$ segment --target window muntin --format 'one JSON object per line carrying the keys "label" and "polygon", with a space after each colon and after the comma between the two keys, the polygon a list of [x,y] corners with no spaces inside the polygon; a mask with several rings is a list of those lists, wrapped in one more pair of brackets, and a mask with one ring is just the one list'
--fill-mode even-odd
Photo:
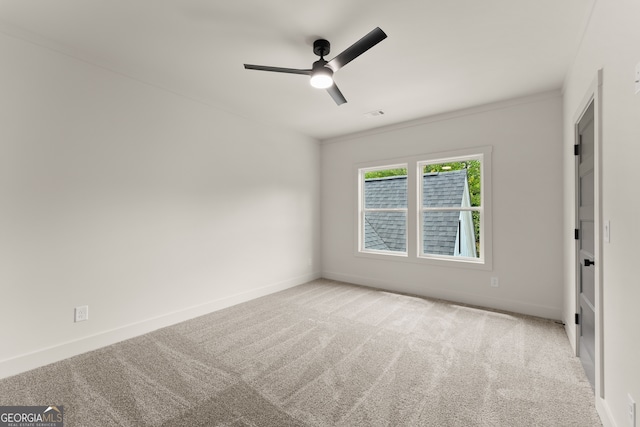
{"label": "window muntin", "polygon": [[427,258],[463,260],[473,262],[484,262],[483,235],[483,198],[481,189],[482,177],[482,154],[464,157],[423,161],[417,163],[419,183],[418,224],[419,235],[418,242],[419,248],[417,256]]}
{"label": "window muntin", "polygon": [[383,253],[401,255],[407,255],[407,199],[408,195],[407,170],[407,164],[360,169],[359,174],[360,187],[359,232],[359,247],[361,252]]}

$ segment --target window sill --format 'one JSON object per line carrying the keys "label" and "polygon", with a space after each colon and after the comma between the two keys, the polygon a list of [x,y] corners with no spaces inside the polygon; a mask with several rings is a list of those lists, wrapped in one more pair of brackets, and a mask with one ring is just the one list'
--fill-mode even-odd
{"label": "window sill", "polygon": [[377,258],[379,257],[388,258],[386,257],[401,258],[407,258],[408,254],[405,252],[378,251],[375,250],[362,250],[357,253],[364,255],[365,256],[372,256]]}
{"label": "window sill", "polygon": [[400,262],[442,267],[490,271],[492,270],[492,264],[485,259],[484,260],[458,259],[452,258],[430,257],[410,255],[406,253],[396,253],[365,251],[356,251],[354,256],[361,258],[384,261],[395,262]]}

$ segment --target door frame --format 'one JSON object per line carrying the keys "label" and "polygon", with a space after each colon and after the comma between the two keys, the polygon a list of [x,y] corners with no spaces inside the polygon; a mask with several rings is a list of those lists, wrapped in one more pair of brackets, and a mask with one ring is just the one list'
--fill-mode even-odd
{"label": "door frame", "polygon": [[[602,99],[603,69],[598,69],[596,77],[588,89],[573,118],[574,145],[579,144],[578,124],[592,101],[594,105],[594,227],[595,307],[595,394],[604,400],[605,389],[604,360],[603,307],[603,254],[602,245],[603,241],[602,200]],[[575,272],[575,279],[574,288],[575,294],[574,307],[576,314],[579,306],[579,277],[578,240],[576,240],[573,261]],[[578,190],[579,186],[578,165],[576,159],[574,175],[574,227],[578,229],[578,212],[576,208],[579,204],[579,197]],[[579,357],[580,339],[580,326],[575,324],[575,355]]]}

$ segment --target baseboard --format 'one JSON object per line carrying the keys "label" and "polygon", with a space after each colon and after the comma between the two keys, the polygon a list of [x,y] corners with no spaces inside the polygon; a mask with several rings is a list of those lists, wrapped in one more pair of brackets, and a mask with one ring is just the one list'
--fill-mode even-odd
{"label": "baseboard", "polygon": [[320,273],[311,273],[305,275],[236,294],[231,295],[173,312],[79,339],[62,343],[54,346],[0,361],[0,379],[21,373],[90,351],[94,350],[162,328],[241,303],[280,291],[320,278]]}
{"label": "baseboard", "polygon": [[618,427],[615,421],[608,404],[606,400],[596,397],[596,409],[604,427]]}
{"label": "baseboard", "polygon": [[564,328],[570,343],[574,355],[577,354],[576,343],[576,326],[574,320],[575,319],[568,320],[570,319],[566,319],[564,320],[565,324],[565,328]]}
{"label": "baseboard", "polygon": [[407,286],[399,286],[397,282],[392,283],[387,281],[374,278],[325,271],[322,275],[323,278],[361,285],[374,287],[394,291],[412,294],[456,302],[528,315],[559,321],[562,317],[561,315],[562,311],[561,307],[553,307],[493,297],[446,290],[429,288],[424,290],[424,292],[417,292],[415,288],[411,288]]}

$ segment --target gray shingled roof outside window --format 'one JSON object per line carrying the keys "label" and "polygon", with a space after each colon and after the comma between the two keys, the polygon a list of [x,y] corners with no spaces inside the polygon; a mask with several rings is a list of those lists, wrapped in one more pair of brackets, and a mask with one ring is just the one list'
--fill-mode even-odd
{"label": "gray shingled roof outside window", "polygon": [[[406,251],[406,221],[405,214],[401,212],[368,212],[365,216],[365,248],[375,250]],[[398,176],[365,180],[364,190],[365,194],[365,208],[407,208],[407,176]]]}
{"label": "gray shingled roof outside window", "polygon": [[[367,249],[396,251],[406,251],[406,222],[404,213],[394,212],[368,212],[365,216],[365,241],[363,246]],[[423,201],[426,207],[456,207],[461,206],[466,184],[466,170],[424,174],[423,179]],[[428,212],[423,219],[425,252],[431,254],[454,255],[458,232],[459,212]],[[407,206],[407,176],[397,176],[396,177],[380,178],[364,180],[365,208],[398,208]]]}
{"label": "gray shingled roof outside window", "polygon": [[[457,210],[449,212],[427,212],[423,217],[423,246],[425,253],[443,255],[454,255],[458,232],[460,214]],[[425,174],[423,178],[423,202],[425,207],[461,207],[466,184],[466,170],[453,171]]]}

